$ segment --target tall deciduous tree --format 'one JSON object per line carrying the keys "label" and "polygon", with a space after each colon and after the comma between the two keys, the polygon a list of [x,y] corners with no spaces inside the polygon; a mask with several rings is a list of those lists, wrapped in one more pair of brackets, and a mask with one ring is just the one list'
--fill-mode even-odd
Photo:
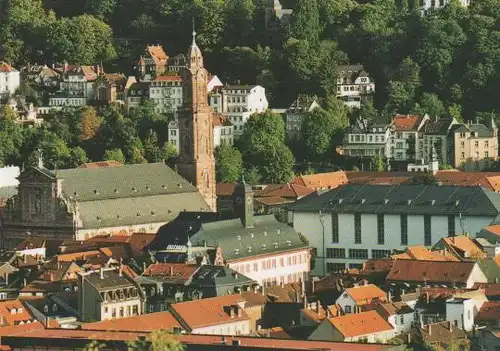
{"label": "tall deciduous tree", "polygon": [[290,36],[296,39],[305,40],[313,44],[319,41],[322,29],[320,23],[320,17],[318,4],[317,0],[297,0],[295,9],[292,16],[292,21],[290,27]]}
{"label": "tall deciduous tree", "polygon": [[236,182],[240,180],[242,175],[243,167],[243,161],[241,153],[239,150],[227,144],[223,144],[217,148],[215,153],[216,165],[216,177],[218,182],[229,183]]}
{"label": "tall deciduous tree", "polygon": [[94,138],[101,124],[101,119],[97,115],[97,113],[95,109],[91,107],[85,107],[81,112],[81,133],[79,139],[83,141],[88,140]]}
{"label": "tall deciduous tree", "polygon": [[105,151],[103,156],[103,160],[108,161],[115,161],[119,162],[123,164],[125,163],[125,157],[121,149],[110,149],[112,150],[107,150]]}

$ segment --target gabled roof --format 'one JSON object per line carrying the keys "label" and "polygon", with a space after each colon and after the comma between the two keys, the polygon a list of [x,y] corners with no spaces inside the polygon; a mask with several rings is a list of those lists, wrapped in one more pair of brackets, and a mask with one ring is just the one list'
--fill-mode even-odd
{"label": "gabled roof", "polygon": [[168,56],[161,45],[148,45],[146,49],[147,51],[151,56],[154,60],[156,64],[166,64],[167,61],[169,57]]}
{"label": "gabled roof", "polygon": [[5,62],[0,62],[0,73],[5,73],[18,72],[17,70]]}
{"label": "gabled roof", "polygon": [[237,183],[224,183],[218,182],[216,185],[216,191],[217,197],[224,196],[232,196],[237,185]]}
{"label": "gabled roof", "polygon": [[492,137],[493,135],[493,131],[489,128],[483,124],[459,124],[453,129],[454,133],[471,133],[473,132],[477,135],[473,136],[471,134],[471,138],[478,137],[480,138],[485,137]]}
{"label": "gabled roof", "polygon": [[156,81],[182,81],[182,77],[181,76],[165,75],[160,75],[162,76],[158,76],[153,80]]}
{"label": "gabled roof", "polygon": [[181,263],[154,263],[149,266],[142,274],[143,277],[151,277],[166,283],[177,284],[183,284],[190,280],[193,275],[199,268],[197,265],[192,265]]}
{"label": "gabled roof", "polygon": [[170,307],[173,315],[185,323],[188,328],[193,329],[230,323],[241,321],[248,320],[249,318],[245,311],[241,311],[241,316],[235,313],[235,314],[232,318],[226,309],[230,306],[238,306],[238,303],[244,302],[244,299],[239,295],[228,295],[218,297],[196,300],[185,302],[172,304]]}
{"label": "gabled roof", "polygon": [[368,335],[393,330],[393,327],[381,316],[375,311],[366,311],[368,312],[355,313],[328,319],[328,322],[338,330],[345,338]]}
{"label": "gabled roof", "polygon": [[484,321],[492,322],[496,322],[500,320],[500,301],[488,301],[484,303],[480,309],[478,315],[474,318],[478,321],[479,321],[486,322]]}
{"label": "gabled roof", "polygon": [[405,251],[405,253],[392,255],[391,258],[396,260],[401,259],[417,260],[436,261],[453,261],[457,262],[461,260],[449,252],[441,251],[438,252],[429,250],[425,246],[421,245],[417,245],[415,246],[409,246]]}
{"label": "gabled roof", "polygon": [[103,274],[102,280],[100,272],[92,272],[84,274],[84,280],[89,282],[92,285],[99,291],[103,291],[111,289],[125,288],[136,287],[136,285],[125,275],[118,272],[114,270],[104,270],[102,274]]}
{"label": "gabled roof", "polygon": [[292,184],[295,184],[315,190],[322,189],[332,189],[336,188],[341,185],[348,183],[346,175],[344,171],[337,171],[335,172],[321,173],[309,175],[303,175],[296,178],[292,181]]}
{"label": "gabled roof", "polygon": [[485,254],[474,240],[468,236],[464,235],[461,235],[453,237],[446,237],[441,239],[444,243],[446,245],[455,252],[461,257],[466,258],[485,258],[487,254]]}
{"label": "gabled roof", "polygon": [[182,328],[178,321],[174,318],[169,311],[152,313],[124,318],[114,319],[103,321],[83,324],[82,329],[94,330],[111,331],[147,332],[151,332],[157,330],[163,330],[172,331],[177,328],[181,329]]}
{"label": "gabled roof", "polygon": [[424,131],[426,135],[443,135],[441,136],[447,135],[449,130],[450,130],[451,125],[455,122],[453,118],[440,118],[442,119],[434,120],[430,120],[426,121],[423,127],[423,131]]}
{"label": "gabled roof", "polygon": [[401,115],[397,114],[393,119],[393,126],[395,131],[402,131],[400,132],[409,131],[418,131],[419,128],[422,121],[424,117],[419,115]]}
{"label": "gabled roof", "polygon": [[206,287],[212,286],[217,287],[227,286],[231,287],[235,286],[252,285],[257,283],[250,278],[240,273],[239,273],[228,267],[223,266],[203,265],[192,275],[192,284],[199,286]]}
{"label": "gabled roof", "polygon": [[221,114],[215,113],[213,113],[213,123],[214,127],[217,126],[232,126],[232,124],[229,120],[228,117]]}
{"label": "gabled roof", "polygon": [[346,289],[345,292],[354,300],[357,305],[362,305],[370,303],[375,300],[379,300],[382,301],[386,299],[386,293],[375,285],[371,284],[366,284],[368,285],[358,286]]}
{"label": "gabled roof", "polygon": [[317,212],[321,210],[325,212],[350,213],[368,213],[419,214],[446,215],[450,214],[489,217],[496,217],[500,211],[500,195],[490,190],[478,187],[439,186],[417,185],[365,185],[349,184],[321,193],[314,193],[298,201],[289,207],[295,212]]}
{"label": "gabled roof", "polygon": [[465,172],[453,170],[444,170],[436,172],[435,176],[441,185],[471,186],[481,186],[488,189],[495,191],[500,191],[500,172]]}
{"label": "gabled roof", "polygon": [[410,282],[433,283],[459,283],[466,284],[476,264],[475,262],[450,262],[434,261],[412,260],[395,260],[393,265],[387,277],[387,281],[398,282]]}
{"label": "gabled roof", "polygon": [[192,245],[202,246],[207,245],[213,247],[221,247],[224,259],[228,261],[233,261],[258,256],[290,251],[309,247],[300,238],[293,228],[283,223],[277,221],[273,215],[254,216],[254,226],[251,228],[245,228],[240,219],[234,219],[207,223],[203,223],[199,231],[191,237]]}
{"label": "gabled roof", "polygon": [[37,320],[29,313],[27,309],[20,300],[11,300],[9,301],[4,301],[0,302],[0,314],[2,321],[2,325],[13,326],[30,323]]}

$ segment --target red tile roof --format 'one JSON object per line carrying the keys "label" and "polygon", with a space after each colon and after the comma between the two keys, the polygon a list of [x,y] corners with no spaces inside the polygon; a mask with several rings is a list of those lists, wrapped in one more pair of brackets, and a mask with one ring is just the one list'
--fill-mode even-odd
{"label": "red tile roof", "polygon": [[493,225],[485,227],[483,229],[488,231],[493,234],[500,236],[500,224],[495,224],[497,225]]}
{"label": "red tile roof", "polygon": [[394,118],[393,120],[393,124],[395,131],[416,131],[420,124],[423,118],[422,116],[414,115],[401,115],[397,114]]}
{"label": "red tile roof", "polygon": [[217,196],[232,196],[237,185],[237,183],[217,183],[216,186],[216,192]]}
{"label": "red tile roof", "polygon": [[145,276],[160,277],[164,280],[181,281],[187,281],[196,272],[199,267],[196,265],[190,265],[182,263],[154,263],[149,266],[143,273],[142,275]]}
{"label": "red tile roof", "polygon": [[[297,350],[349,351],[373,351],[386,350],[392,347],[385,344],[375,344],[353,343],[319,341],[297,340],[264,338],[260,338],[245,336],[225,336],[226,345],[232,345],[233,341],[238,340],[241,347],[258,347],[266,349]],[[147,333],[131,332],[101,331],[64,329],[47,329],[45,330],[33,330],[22,335],[23,338],[29,338],[33,340],[53,339],[56,340],[88,340],[111,341],[135,341],[141,336],[147,336]],[[217,335],[178,334],[173,336],[183,344],[192,345],[212,345],[214,348],[221,344],[221,336]]]}
{"label": "red tile roof", "polygon": [[36,320],[28,311],[21,301],[17,300],[12,300],[10,301],[6,301],[0,302],[0,316],[2,320],[1,325],[13,326],[23,324],[30,323]]}
{"label": "red tile roof", "polygon": [[394,264],[387,277],[388,281],[416,282],[431,283],[466,283],[476,264],[475,262],[459,262],[437,261],[411,260],[395,260]]}
{"label": "red tile roof", "polygon": [[5,73],[16,72],[18,71],[11,66],[5,62],[0,62],[0,73]]}
{"label": "red tile roof", "polygon": [[495,191],[500,191],[500,172],[466,172],[450,170],[441,170],[443,171],[438,171],[435,175],[438,181],[442,185],[469,186],[479,186]]}
{"label": "red tile roof", "polygon": [[227,116],[225,116],[221,114],[214,113],[213,116],[213,122],[214,126],[230,126],[232,125]]}
{"label": "red tile roof", "polygon": [[478,289],[480,288],[485,290],[485,295],[490,298],[491,297],[500,297],[500,283],[476,283],[473,285],[473,289]]}
{"label": "red tile roof", "polygon": [[263,190],[255,191],[255,197],[259,199],[263,197],[278,197],[289,198],[295,200],[297,200],[314,192],[314,190],[297,184],[273,184],[266,186]]}
{"label": "red tile roof", "polygon": [[64,254],[60,254],[55,257],[57,257],[57,261],[62,262],[70,262],[78,260],[86,259],[88,258],[102,255],[101,251],[97,250],[91,250],[89,251],[79,252]]}
{"label": "red tile roof", "polygon": [[368,285],[359,286],[351,288],[346,289],[345,292],[355,301],[357,305],[361,305],[368,304],[372,302],[377,300],[382,301],[386,301],[386,293],[375,285],[371,284],[366,284]]}
{"label": "red tile roof", "polygon": [[112,331],[145,332],[151,332],[155,330],[167,330],[172,331],[176,328],[182,328],[178,321],[174,318],[170,312],[158,312],[156,313],[151,313],[143,315],[117,319],[113,319],[99,322],[87,323],[82,326],[82,329],[95,330]]}
{"label": "red tile roof", "polygon": [[456,251],[462,256],[462,252],[464,257],[485,258],[487,254],[485,254],[474,240],[468,236],[464,235],[452,237],[447,237],[443,238],[444,242],[450,247]]}
{"label": "red tile roof", "polygon": [[490,302],[485,302],[479,311],[478,315],[474,318],[479,321],[488,321],[495,322],[500,320],[500,301],[488,301]]}
{"label": "red tile roof", "polygon": [[120,162],[112,160],[108,160],[110,161],[102,161],[89,163],[85,163],[79,166],[78,168],[101,168],[118,167],[123,165]]}
{"label": "red tile roof", "polygon": [[337,171],[335,172],[321,173],[317,174],[307,175],[303,175],[298,177],[293,180],[292,184],[295,184],[315,190],[324,189],[332,189],[336,188],[341,185],[349,183],[347,177],[344,171]]}
{"label": "red tile roof", "polygon": [[401,259],[433,261],[453,261],[457,262],[461,260],[450,253],[443,250],[439,251],[432,251],[421,245],[415,246],[408,246],[404,254],[396,254],[391,256],[392,259],[401,260]]}
{"label": "red tile roof", "polygon": [[160,45],[149,45],[151,46],[147,46],[147,50],[150,54],[157,64],[160,63],[166,63],[169,57],[165,52],[162,46]]}
{"label": "red tile roof", "polygon": [[368,311],[366,312],[356,313],[328,319],[329,322],[345,337],[353,337],[389,331],[394,328],[381,316],[375,311]]}
{"label": "red tile roof", "polygon": [[218,297],[196,300],[185,302],[172,304],[171,307],[173,314],[178,316],[192,329],[208,326],[212,326],[246,320],[250,319],[244,311],[241,311],[240,317],[235,311],[233,318],[226,309],[230,306],[238,306],[238,303],[245,302],[241,295],[228,295]]}

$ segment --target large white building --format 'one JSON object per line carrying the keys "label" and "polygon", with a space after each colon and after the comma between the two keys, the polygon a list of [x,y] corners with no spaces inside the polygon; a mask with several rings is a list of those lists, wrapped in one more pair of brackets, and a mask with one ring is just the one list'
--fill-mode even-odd
{"label": "large white building", "polygon": [[160,113],[174,113],[182,106],[183,100],[182,78],[179,76],[168,75],[166,76],[159,76],[152,80],[149,89],[149,98],[154,102],[156,111]]}
{"label": "large white building", "polygon": [[251,115],[255,113],[260,113],[267,110],[269,106],[265,93],[265,88],[259,85],[227,85],[221,88],[213,90],[209,97],[209,102],[211,106],[217,113],[221,113],[229,118],[229,120],[234,126],[234,131],[235,135],[242,135],[244,126]]}
{"label": "large white building", "polygon": [[4,62],[0,62],[0,98],[6,98],[10,96],[16,92],[20,85],[20,72],[8,64]]}
{"label": "large white building", "polygon": [[61,76],[60,88],[59,91],[49,98],[49,106],[65,106],[78,107],[88,105],[94,98],[94,85],[97,78],[101,72],[99,67],[85,66],[70,66],[66,63],[63,68],[63,72]]}
{"label": "large white building", "polygon": [[404,250],[407,246],[422,245],[430,247],[438,242],[442,237],[453,236],[457,233],[467,233],[473,237],[484,227],[495,221],[500,211],[500,195],[492,191],[478,187],[407,185],[390,186],[382,185],[345,185],[323,193],[314,193],[298,201],[289,208],[289,219],[296,231],[303,234],[316,249],[317,255],[314,274],[320,275],[333,270],[342,270],[348,267],[360,267],[365,260],[387,257],[395,250]]}

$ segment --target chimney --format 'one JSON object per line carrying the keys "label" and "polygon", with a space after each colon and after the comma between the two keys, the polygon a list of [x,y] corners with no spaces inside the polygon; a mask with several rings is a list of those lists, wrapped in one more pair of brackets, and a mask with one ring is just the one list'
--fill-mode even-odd
{"label": "chimney", "polygon": [[407,335],[407,344],[411,344],[411,336],[410,331]]}
{"label": "chimney", "polygon": [[100,270],[100,278],[101,280],[104,279],[104,271],[102,267]]}
{"label": "chimney", "polygon": [[143,265],[143,271],[145,271],[147,267],[146,268],[146,263],[144,260]]}
{"label": "chimney", "polygon": [[172,276],[174,275],[174,272],[172,264],[169,268],[170,268],[169,271],[169,275]]}
{"label": "chimney", "polygon": [[430,323],[428,326],[428,333],[430,337],[432,334],[432,327],[431,329],[432,325]]}
{"label": "chimney", "polygon": [[230,318],[233,319],[235,318],[235,312],[233,306],[229,306]]}
{"label": "chimney", "polygon": [[226,345],[226,340],[225,336],[222,336],[221,340],[221,344],[224,345]]}
{"label": "chimney", "polygon": [[235,307],[237,311],[237,315],[238,317],[242,317],[242,309],[241,307],[237,305],[236,307],[235,305]]}
{"label": "chimney", "polygon": [[308,296],[304,295],[303,302],[303,309],[307,309],[308,305],[307,297]]}
{"label": "chimney", "polygon": [[320,309],[320,302],[318,299],[316,302],[315,308],[316,306],[316,311],[319,315]]}
{"label": "chimney", "polygon": [[449,326],[448,324],[449,330],[451,333],[453,329],[452,326],[452,322],[450,321],[448,322]]}
{"label": "chimney", "polygon": [[430,304],[430,296],[429,292],[426,292],[425,294],[426,300],[426,304]]}
{"label": "chimney", "polygon": [[420,322],[420,326],[423,330],[424,327],[423,316],[421,313],[419,316]]}
{"label": "chimney", "polygon": [[392,295],[390,291],[388,291],[387,294],[387,300],[388,302],[392,302]]}
{"label": "chimney", "polygon": [[119,276],[122,277],[123,275],[122,270],[122,266],[120,266],[119,269]]}
{"label": "chimney", "polygon": [[237,347],[241,345],[241,341],[239,340],[232,340],[232,346]]}

